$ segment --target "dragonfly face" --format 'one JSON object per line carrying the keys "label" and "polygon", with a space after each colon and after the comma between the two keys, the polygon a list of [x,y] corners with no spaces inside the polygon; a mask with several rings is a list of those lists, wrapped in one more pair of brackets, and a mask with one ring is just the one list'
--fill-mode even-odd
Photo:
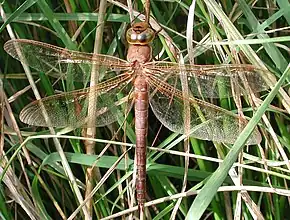
{"label": "dragonfly face", "polygon": [[133,24],[131,28],[129,29],[128,30],[126,34],[126,38],[129,44],[140,45],[147,45],[154,39],[155,35],[154,31],[149,27],[147,23],[143,22],[140,22]]}

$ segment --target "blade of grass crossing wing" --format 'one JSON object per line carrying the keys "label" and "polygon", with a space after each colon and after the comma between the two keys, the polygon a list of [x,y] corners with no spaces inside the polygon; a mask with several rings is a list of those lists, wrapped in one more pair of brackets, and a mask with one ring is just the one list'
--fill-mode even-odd
{"label": "blade of grass crossing wing", "polygon": [[185,220],[200,219],[206,209],[215,195],[218,189],[224,181],[227,176],[229,170],[232,166],[246,142],[249,137],[256,126],[267,109],[269,105],[276,95],[287,77],[288,77],[290,70],[290,66],[289,64],[286,70],[280,79],[272,90],[249,122],[245,128],[238,137],[235,143],[223,162],[215,172],[204,186],[192,204],[187,216]]}

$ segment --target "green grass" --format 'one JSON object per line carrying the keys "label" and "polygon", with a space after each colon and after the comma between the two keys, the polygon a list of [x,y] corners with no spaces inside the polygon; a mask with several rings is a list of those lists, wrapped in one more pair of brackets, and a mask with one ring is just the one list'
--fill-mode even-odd
{"label": "green grass", "polygon": [[[220,6],[214,1],[196,1],[195,7],[191,6],[191,1],[151,1],[151,26],[157,31],[161,30],[152,45],[155,59],[188,63],[193,60],[195,64],[243,63],[267,69],[272,73],[263,77],[272,88],[260,94],[259,98],[251,100],[249,96],[241,97],[243,113],[250,119],[247,127],[241,133],[233,145],[219,143],[189,138],[189,153],[184,152],[186,137],[172,132],[161,126],[151,110],[149,114],[148,147],[147,158],[147,202],[152,202],[146,213],[148,219],[206,219],[230,219],[240,215],[246,219],[262,216],[266,219],[287,219],[289,206],[289,157],[290,144],[289,127],[290,100],[288,96],[289,88],[289,41],[290,5],[287,0],[265,2],[260,0],[254,5],[244,1],[220,1]],[[76,215],[76,219],[89,218],[90,213],[82,207],[85,194],[86,183],[85,179],[86,167],[95,166],[93,205],[92,215],[94,219],[111,218],[113,213],[119,219],[132,214],[139,217],[135,202],[132,206],[133,192],[135,139],[134,126],[134,112],[118,116],[118,121],[105,127],[97,127],[95,139],[86,138],[82,129],[55,129],[55,135],[47,128],[28,126],[19,121],[19,113],[24,106],[36,99],[37,93],[42,97],[88,85],[74,82],[71,78],[63,82],[32,69],[30,84],[20,63],[9,56],[3,49],[4,43],[13,37],[12,32],[20,38],[38,40],[55,45],[85,52],[92,52],[101,46],[101,53],[126,59],[126,45],[124,35],[130,20],[129,13],[119,4],[107,3],[106,13],[101,17],[105,20],[104,27],[97,25],[99,6],[93,1],[69,1],[72,14],[68,13],[63,1],[27,1],[17,5],[5,1],[2,6],[7,19],[1,28],[0,53],[2,93],[1,100],[1,145],[2,152],[1,165],[0,211],[1,219],[49,219],[72,218]],[[262,137],[261,145],[244,146],[247,139],[258,123]],[[237,112],[235,100],[231,98],[222,98],[218,100],[209,100],[222,107]],[[84,140],[94,140],[96,155],[86,155]],[[142,1],[135,1],[136,16],[144,12]],[[194,21],[187,24],[187,20],[193,19],[194,13]],[[119,93],[119,100],[125,94]],[[37,82],[34,88],[32,81]],[[9,26],[12,31],[7,32]],[[253,106],[257,106],[254,113]]]}

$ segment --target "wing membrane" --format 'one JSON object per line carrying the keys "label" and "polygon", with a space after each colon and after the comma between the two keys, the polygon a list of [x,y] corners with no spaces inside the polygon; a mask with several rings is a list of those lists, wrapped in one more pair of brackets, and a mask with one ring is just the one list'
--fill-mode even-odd
{"label": "wing membrane", "polygon": [[[154,113],[164,126],[171,130],[182,134],[186,133],[185,126],[186,128],[185,117],[186,106],[190,108],[189,114],[190,118],[190,136],[200,139],[229,143],[234,143],[236,139],[247,123],[247,120],[237,116],[229,111],[190,96],[185,97],[180,90],[178,90],[172,86],[165,84],[159,79],[151,76],[148,80],[150,84],[150,104]],[[246,144],[250,145],[259,143],[261,140],[260,132],[256,129]],[[188,106],[184,105],[188,102]]]}
{"label": "wing membrane", "polygon": [[233,84],[235,91],[235,95],[245,95],[249,93],[249,87],[254,92],[265,91],[268,87],[262,77],[266,71],[255,67],[251,65],[180,65],[176,63],[166,62],[151,62],[144,65],[150,71],[154,71],[156,77],[165,82],[180,90],[181,90],[180,74],[185,76],[188,82],[190,93],[194,96],[209,98],[224,98],[233,96]]}
{"label": "wing membrane", "polygon": [[126,61],[115,57],[104,55],[74,51],[58,47],[48,44],[41,42],[31,40],[21,39],[17,39],[15,40],[11,40],[5,43],[4,48],[6,52],[16,59],[21,61],[38,70],[49,74],[54,77],[62,77],[66,78],[68,73],[72,75],[74,81],[88,82],[89,78],[93,65],[97,68],[102,72],[104,72],[108,70],[116,72],[121,71],[128,71],[130,67],[129,63]]}
{"label": "wing membrane", "polygon": [[121,99],[117,98],[124,94],[130,94],[131,89],[131,85],[130,81],[131,79],[130,75],[124,74],[103,83],[98,84],[94,87],[90,87],[83,89],[48,97],[32,102],[23,109],[20,114],[20,120],[31,125],[49,127],[47,126],[56,127],[64,127],[69,126],[74,128],[81,127],[87,127],[87,117],[89,109],[88,100],[89,102],[91,94],[96,96],[96,120],[94,126],[101,127],[109,124],[115,121],[122,108],[122,104],[128,101],[128,97]]}

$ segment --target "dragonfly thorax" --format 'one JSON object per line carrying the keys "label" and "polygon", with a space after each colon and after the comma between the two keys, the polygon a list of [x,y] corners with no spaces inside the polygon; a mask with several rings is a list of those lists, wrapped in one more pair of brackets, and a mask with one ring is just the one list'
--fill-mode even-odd
{"label": "dragonfly thorax", "polygon": [[147,45],[135,45],[133,44],[129,46],[127,55],[127,59],[135,68],[137,63],[138,66],[138,63],[141,64],[145,63],[150,61],[152,57],[152,50],[151,46]]}

